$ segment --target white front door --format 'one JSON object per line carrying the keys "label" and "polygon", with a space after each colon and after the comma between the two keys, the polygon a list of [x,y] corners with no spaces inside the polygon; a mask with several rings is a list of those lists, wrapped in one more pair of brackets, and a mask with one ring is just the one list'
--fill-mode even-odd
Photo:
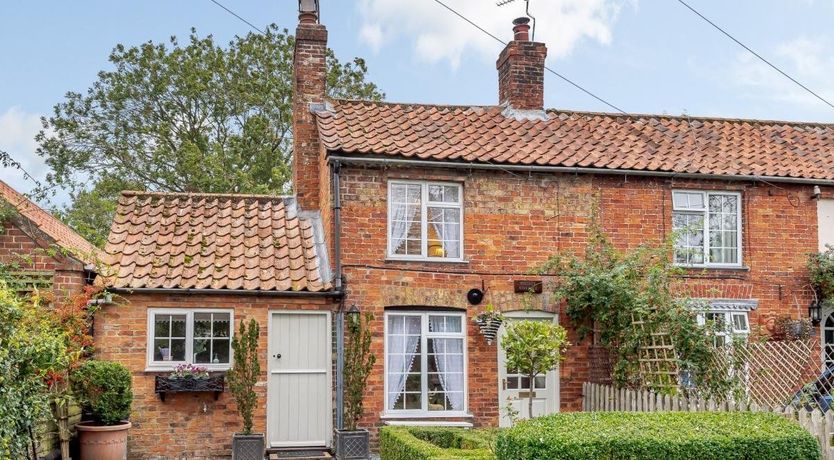
{"label": "white front door", "polygon": [[[512,420],[509,415],[507,408],[514,412],[519,419],[529,419],[529,396],[532,390],[533,398],[533,416],[538,416],[559,412],[559,373],[558,368],[546,374],[536,377],[531,391],[529,377],[521,375],[506,366],[506,354],[500,342],[505,329],[503,324],[499,331],[498,340],[499,400],[500,418],[499,427],[508,427],[512,425]],[[527,320],[558,322],[557,315],[545,312],[531,311],[529,312],[513,312],[505,314],[507,321]]]}
{"label": "white front door", "polygon": [[326,446],[330,443],[332,418],[331,399],[331,347],[330,312],[271,312],[268,358],[269,368],[267,395],[267,422],[268,442],[271,447]]}

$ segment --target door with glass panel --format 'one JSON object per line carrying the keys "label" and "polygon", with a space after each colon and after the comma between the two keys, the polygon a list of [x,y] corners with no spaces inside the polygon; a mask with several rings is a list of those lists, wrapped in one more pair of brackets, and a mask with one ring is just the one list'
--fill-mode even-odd
{"label": "door with glass panel", "polygon": [[386,397],[385,412],[390,415],[462,415],[466,413],[466,376],[465,313],[452,312],[386,311],[385,341]]}
{"label": "door with glass panel", "polygon": [[[500,338],[504,333],[505,329],[503,324],[499,331],[498,350],[499,388],[499,405],[500,413],[499,426],[504,427],[512,426],[512,419],[509,414],[513,412],[518,419],[529,419],[528,399],[532,393],[533,399],[533,416],[538,416],[559,412],[559,373],[558,368],[544,375],[539,375],[531,383],[529,376],[521,375],[516,369],[508,369],[506,365],[506,354],[500,343]],[[532,311],[528,312],[511,312],[506,314],[507,321],[527,320],[557,322],[557,317],[552,313]]]}
{"label": "door with glass panel", "polygon": [[824,370],[834,367],[834,308],[828,307],[823,310],[821,331],[822,347],[821,345],[823,370]]}

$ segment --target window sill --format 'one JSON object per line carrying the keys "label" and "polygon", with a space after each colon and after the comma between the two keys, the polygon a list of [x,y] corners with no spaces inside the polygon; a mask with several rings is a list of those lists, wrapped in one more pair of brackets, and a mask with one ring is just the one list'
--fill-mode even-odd
{"label": "window sill", "polygon": [[380,416],[380,420],[410,420],[446,418],[475,418],[472,414],[461,412],[457,412],[455,413],[438,413],[434,414],[430,413],[408,414],[384,413]]}
{"label": "window sill", "polygon": [[676,267],[681,268],[688,270],[714,270],[737,271],[750,271],[750,267],[746,266],[732,266],[710,265],[693,265],[675,264]]}
{"label": "window sill", "polygon": [[397,421],[384,421],[385,425],[392,426],[415,426],[438,427],[472,428],[474,423],[466,422],[444,421],[413,421],[409,420]]}
{"label": "window sill", "polygon": [[456,264],[469,264],[469,260],[459,259],[428,258],[398,258],[389,256],[384,259],[385,262],[406,262],[429,263]]}
{"label": "window sill", "polygon": [[[175,365],[171,366],[162,366],[146,367],[143,372],[146,373],[164,373],[173,372],[178,366]],[[210,373],[228,372],[232,367],[230,366],[220,366],[216,367],[204,366],[199,367],[206,367],[206,370]]]}

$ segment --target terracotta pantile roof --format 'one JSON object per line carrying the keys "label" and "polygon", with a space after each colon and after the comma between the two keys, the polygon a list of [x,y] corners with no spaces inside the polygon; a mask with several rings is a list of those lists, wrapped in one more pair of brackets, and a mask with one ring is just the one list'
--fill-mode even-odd
{"label": "terracotta pantile roof", "polygon": [[[53,240],[56,245],[83,263],[96,265],[103,255],[101,251],[54,216],[40,207],[4,182],[0,180],[0,198],[10,204],[18,213],[29,221],[39,230]],[[26,231],[23,227],[21,230]]]}
{"label": "terracotta pantile roof", "polygon": [[265,196],[134,192],[122,192],[105,251],[112,271],[105,284],[118,288],[172,288],[283,291],[323,291],[331,288],[325,252],[317,241],[319,222],[317,216],[298,216],[291,198]]}
{"label": "terracotta pantile roof", "polygon": [[335,100],[328,104],[328,109],[317,113],[320,136],[327,150],[348,154],[367,154],[426,160],[617,169],[703,174],[772,176],[814,179],[834,179],[834,125],[670,116],[605,114],[549,110],[544,118],[532,119],[504,115],[504,108],[497,106],[444,106],[384,103]]}

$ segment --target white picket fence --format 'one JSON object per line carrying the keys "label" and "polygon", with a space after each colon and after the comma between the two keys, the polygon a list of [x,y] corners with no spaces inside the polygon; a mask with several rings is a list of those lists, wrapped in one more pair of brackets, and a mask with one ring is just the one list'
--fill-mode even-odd
{"label": "white picket fence", "polygon": [[719,403],[709,400],[705,401],[695,398],[686,398],[679,396],[663,395],[645,390],[618,389],[612,386],[592,383],[583,383],[583,393],[582,410],[588,412],[611,411],[641,412],[682,411],[696,412],[703,411],[744,411],[777,413],[796,421],[820,442],[825,460],[834,460],[834,446],[831,441],[834,433],[834,415],[831,409],[824,414],[818,410],[810,411],[789,406],[785,408],[775,408],[753,404],[745,405],[729,402]]}

